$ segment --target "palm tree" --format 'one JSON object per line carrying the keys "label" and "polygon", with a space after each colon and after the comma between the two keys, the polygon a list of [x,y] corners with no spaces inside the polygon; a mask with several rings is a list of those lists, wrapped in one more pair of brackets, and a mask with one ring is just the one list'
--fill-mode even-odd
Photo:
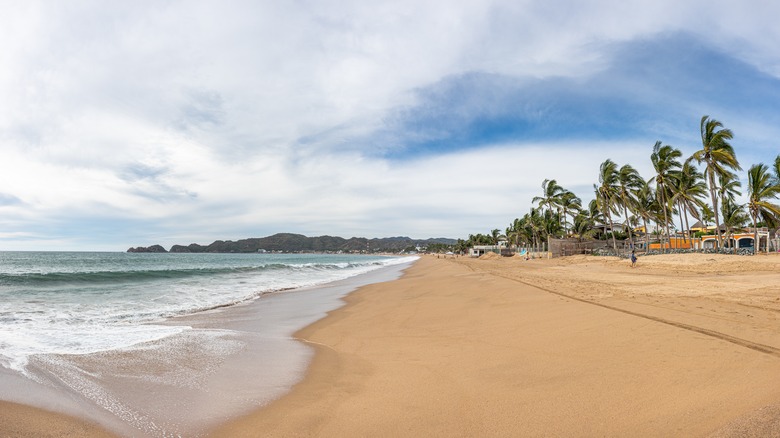
{"label": "palm tree", "polygon": [[[656,172],[655,180],[656,186],[656,193],[663,211],[663,219],[665,226],[667,236],[671,243],[669,227],[669,216],[668,212],[669,208],[668,202],[670,189],[673,184],[674,173],[682,166],[678,160],[683,154],[678,150],[668,145],[662,145],[661,141],[657,141],[654,146],[651,156],[651,161]],[[662,242],[662,249],[664,247]]]}
{"label": "palm tree", "polygon": [[742,185],[736,175],[732,173],[733,174],[720,176],[718,179],[719,181],[718,194],[720,202],[723,203],[727,201],[736,202],[736,197],[742,195],[741,190]]}
{"label": "palm tree", "polygon": [[524,228],[532,243],[535,252],[540,251],[541,235],[543,228],[543,222],[540,209],[531,208],[529,213],[524,216],[522,220],[524,223]]}
{"label": "palm tree", "polygon": [[462,255],[463,254],[468,250],[468,242],[463,240],[459,238],[454,248],[455,252]]}
{"label": "palm tree", "polygon": [[561,231],[561,223],[560,214],[555,211],[551,210],[545,210],[543,217],[543,221],[544,241],[547,242],[549,237],[559,235]]}
{"label": "palm tree", "polygon": [[519,242],[523,235],[522,226],[523,225],[521,219],[516,218],[505,231],[505,234],[507,238],[515,247],[519,247]]}
{"label": "palm tree", "polygon": [[637,189],[634,190],[633,196],[635,200],[634,206],[636,214],[642,218],[645,231],[645,250],[649,250],[649,234],[648,221],[650,221],[653,215],[653,211],[657,206],[655,193],[650,185],[647,181],[641,180],[641,182]]}
{"label": "palm tree", "polygon": [[565,190],[559,185],[558,185],[556,180],[545,179],[542,184],[543,196],[533,198],[531,202],[538,203],[538,208],[546,208],[551,210],[559,206],[561,196]]}
{"label": "palm tree", "polygon": [[627,163],[617,171],[617,187],[620,204],[623,208],[624,217],[629,239],[633,249],[633,239],[631,227],[629,223],[629,210],[633,211],[636,200],[633,195],[632,191],[638,189],[644,181],[642,179],[637,171]]}
{"label": "palm tree", "polygon": [[503,237],[499,229],[493,229],[490,234],[491,244],[493,245],[497,245],[499,244],[499,240]]}
{"label": "palm tree", "polygon": [[687,161],[696,160],[698,164],[705,163],[704,172],[710,192],[717,232],[718,246],[722,247],[722,239],[719,228],[718,205],[717,193],[718,187],[716,182],[717,178],[733,175],[730,170],[741,170],[733,149],[729,142],[733,137],[732,131],[723,127],[722,123],[705,115],[701,118],[700,126],[702,145],[702,149],[694,153]]}
{"label": "palm tree", "polygon": [[706,203],[701,206],[701,215],[700,219],[705,227],[710,226],[708,225],[714,221],[714,213],[711,209]]}
{"label": "palm tree", "polygon": [[564,235],[568,234],[566,218],[568,214],[571,214],[573,220],[582,208],[582,202],[580,198],[576,196],[573,192],[566,190],[560,195],[560,206],[562,210],[562,218],[564,229]]}
{"label": "palm tree", "polygon": [[682,228],[690,232],[688,217],[689,210],[693,216],[698,216],[697,209],[703,205],[702,199],[706,194],[706,186],[703,180],[703,176],[691,163],[685,162],[680,171],[675,174],[672,202],[679,206],[681,224],[684,216],[685,224]]}
{"label": "palm tree", "polygon": [[591,237],[593,234],[593,228],[595,224],[591,216],[584,212],[580,212],[580,213],[573,217],[573,225],[572,232],[577,235],[579,243],[583,238],[587,237]]}
{"label": "palm tree", "polygon": [[594,189],[596,194],[597,204],[600,210],[609,222],[612,233],[613,248],[617,256],[617,250],[614,225],[612,218],[611,213],[617,213],[617,201],[619,197],[618,186],[618,173],[617,164],[610,159],[606,159],[600,166],[599,179],[599,185],[594,185]]}
{"label": "palm tree", "polygon": [[772,168],[773,166],[773,171],[775,179],[776,184],[780,185],[780,154],[775,158]]}
{"label": "palm tree", "polygon": [[[722,205],[723,224],[730,247],[732,242],[730,238],[734,231],[735,230],[744,228],[749,219],[747,215],[744,211],[743,206],[727,199]],[[734,252],[736,253],[737,249],[735,245]]]}
{"label": "palm tree", "polygon": [[604,229],[604,234],[606,234],[606,220],[603,214],[599,208],[599,204],[596,198],[589,202],[587,210],[584,211],[592,221],[594,224],[594,226],[601,224]]}
{"label": "palm tree", "polygon": [[[751,167],[748,172],[748,198],[747,207],[753,223],[754,229],[754,253],[758,252],[759,248],[758,231],[758,219],[761,219],[769,225],[774,226],[780,222],[780,206],[770,201],[780,196],[780,185],[777,185],[767,166],[761,163]],[[767,253],[769,248],[767,242]]]}

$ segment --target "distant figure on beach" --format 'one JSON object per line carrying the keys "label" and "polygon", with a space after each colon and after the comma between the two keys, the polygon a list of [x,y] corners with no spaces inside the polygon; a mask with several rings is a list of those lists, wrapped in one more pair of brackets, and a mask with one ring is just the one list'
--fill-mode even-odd
{"label": "distant figure on beach", "polygon": [[637,260],[636,253],[635,255],[635,250],[632,250],[632,252],[630,256],[631,264],[631,266],[632,268],[636,266]]}

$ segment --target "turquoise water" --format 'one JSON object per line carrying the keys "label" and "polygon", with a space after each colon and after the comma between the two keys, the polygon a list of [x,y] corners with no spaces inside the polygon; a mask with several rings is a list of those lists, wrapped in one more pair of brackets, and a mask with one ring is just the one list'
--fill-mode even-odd
{"label": "turquoise water", "polygon": [[189,327],[162,324],[167,319],[254,300],[266,293],[322,284],[351,277],[392,265],[406,263],[409,259],[373,256],[303,254],[169,254],[62,252],[0,252],[0,365],[25,374],[30,356],[41,354],[83,354],[121,349],[140,343],[162,339],[186,331]]}

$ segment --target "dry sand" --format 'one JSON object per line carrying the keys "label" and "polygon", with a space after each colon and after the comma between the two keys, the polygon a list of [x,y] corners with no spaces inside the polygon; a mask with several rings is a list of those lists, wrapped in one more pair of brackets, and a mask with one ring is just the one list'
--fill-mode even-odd
{"label": "dry sand", "polygon": [[[284,397],[213,432],[217,437],[312,436],[334,437],[357,436],[780,436],[780,256],[740,256],[688,255],[640,257],[637,269],[617,258],[579,257],[526,261],[521,258],[453,259],[423,257],[399,280],[364,287],[347,297],[348,305],[296,334],[300,339],[316,347],[317,353],[305,380]],[[6,405],[0,405],[0,436],[67,436],[69,428],[50,429],[38,410],[23,411],[27,427],[7,433]]]}
{"label": "dry sand", "polygon": [[552,260],[423,258],[398,281],[365,287],[348,297],[349,305],[297,334],[319,348],[307,378],[288,395],[268,407],[216,430],[214,436],[756,436],[780,436],[780,256],[741,257],[702,255],[641,257],[637,269],[616,258],[578,257]]}

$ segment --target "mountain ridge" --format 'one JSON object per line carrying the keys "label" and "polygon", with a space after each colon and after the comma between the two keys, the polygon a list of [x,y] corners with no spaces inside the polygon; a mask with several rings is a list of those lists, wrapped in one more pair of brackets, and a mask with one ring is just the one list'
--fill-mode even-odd
{"label": "mountain ridge", "polygon": [[361,252],[400,252],[410,247],[427,246],[432,244],[451,245],[457,243],[457,239],[443,238],[415,239],[403,236],[380,238],[372,238],[354,237],[347,239],[336,236],[325,236],[308,237],[304,235],[291,233],[278,233],[273,235],[259,238],[250,238],[233,241],[217,240],[207,245],[192,243],[188,245],[172,245],[169,251],[160,245],[152,245],[148,247],[137,247],[129,248],[126,252],[142,252],[201,253],[244,253],[267,252]]}

